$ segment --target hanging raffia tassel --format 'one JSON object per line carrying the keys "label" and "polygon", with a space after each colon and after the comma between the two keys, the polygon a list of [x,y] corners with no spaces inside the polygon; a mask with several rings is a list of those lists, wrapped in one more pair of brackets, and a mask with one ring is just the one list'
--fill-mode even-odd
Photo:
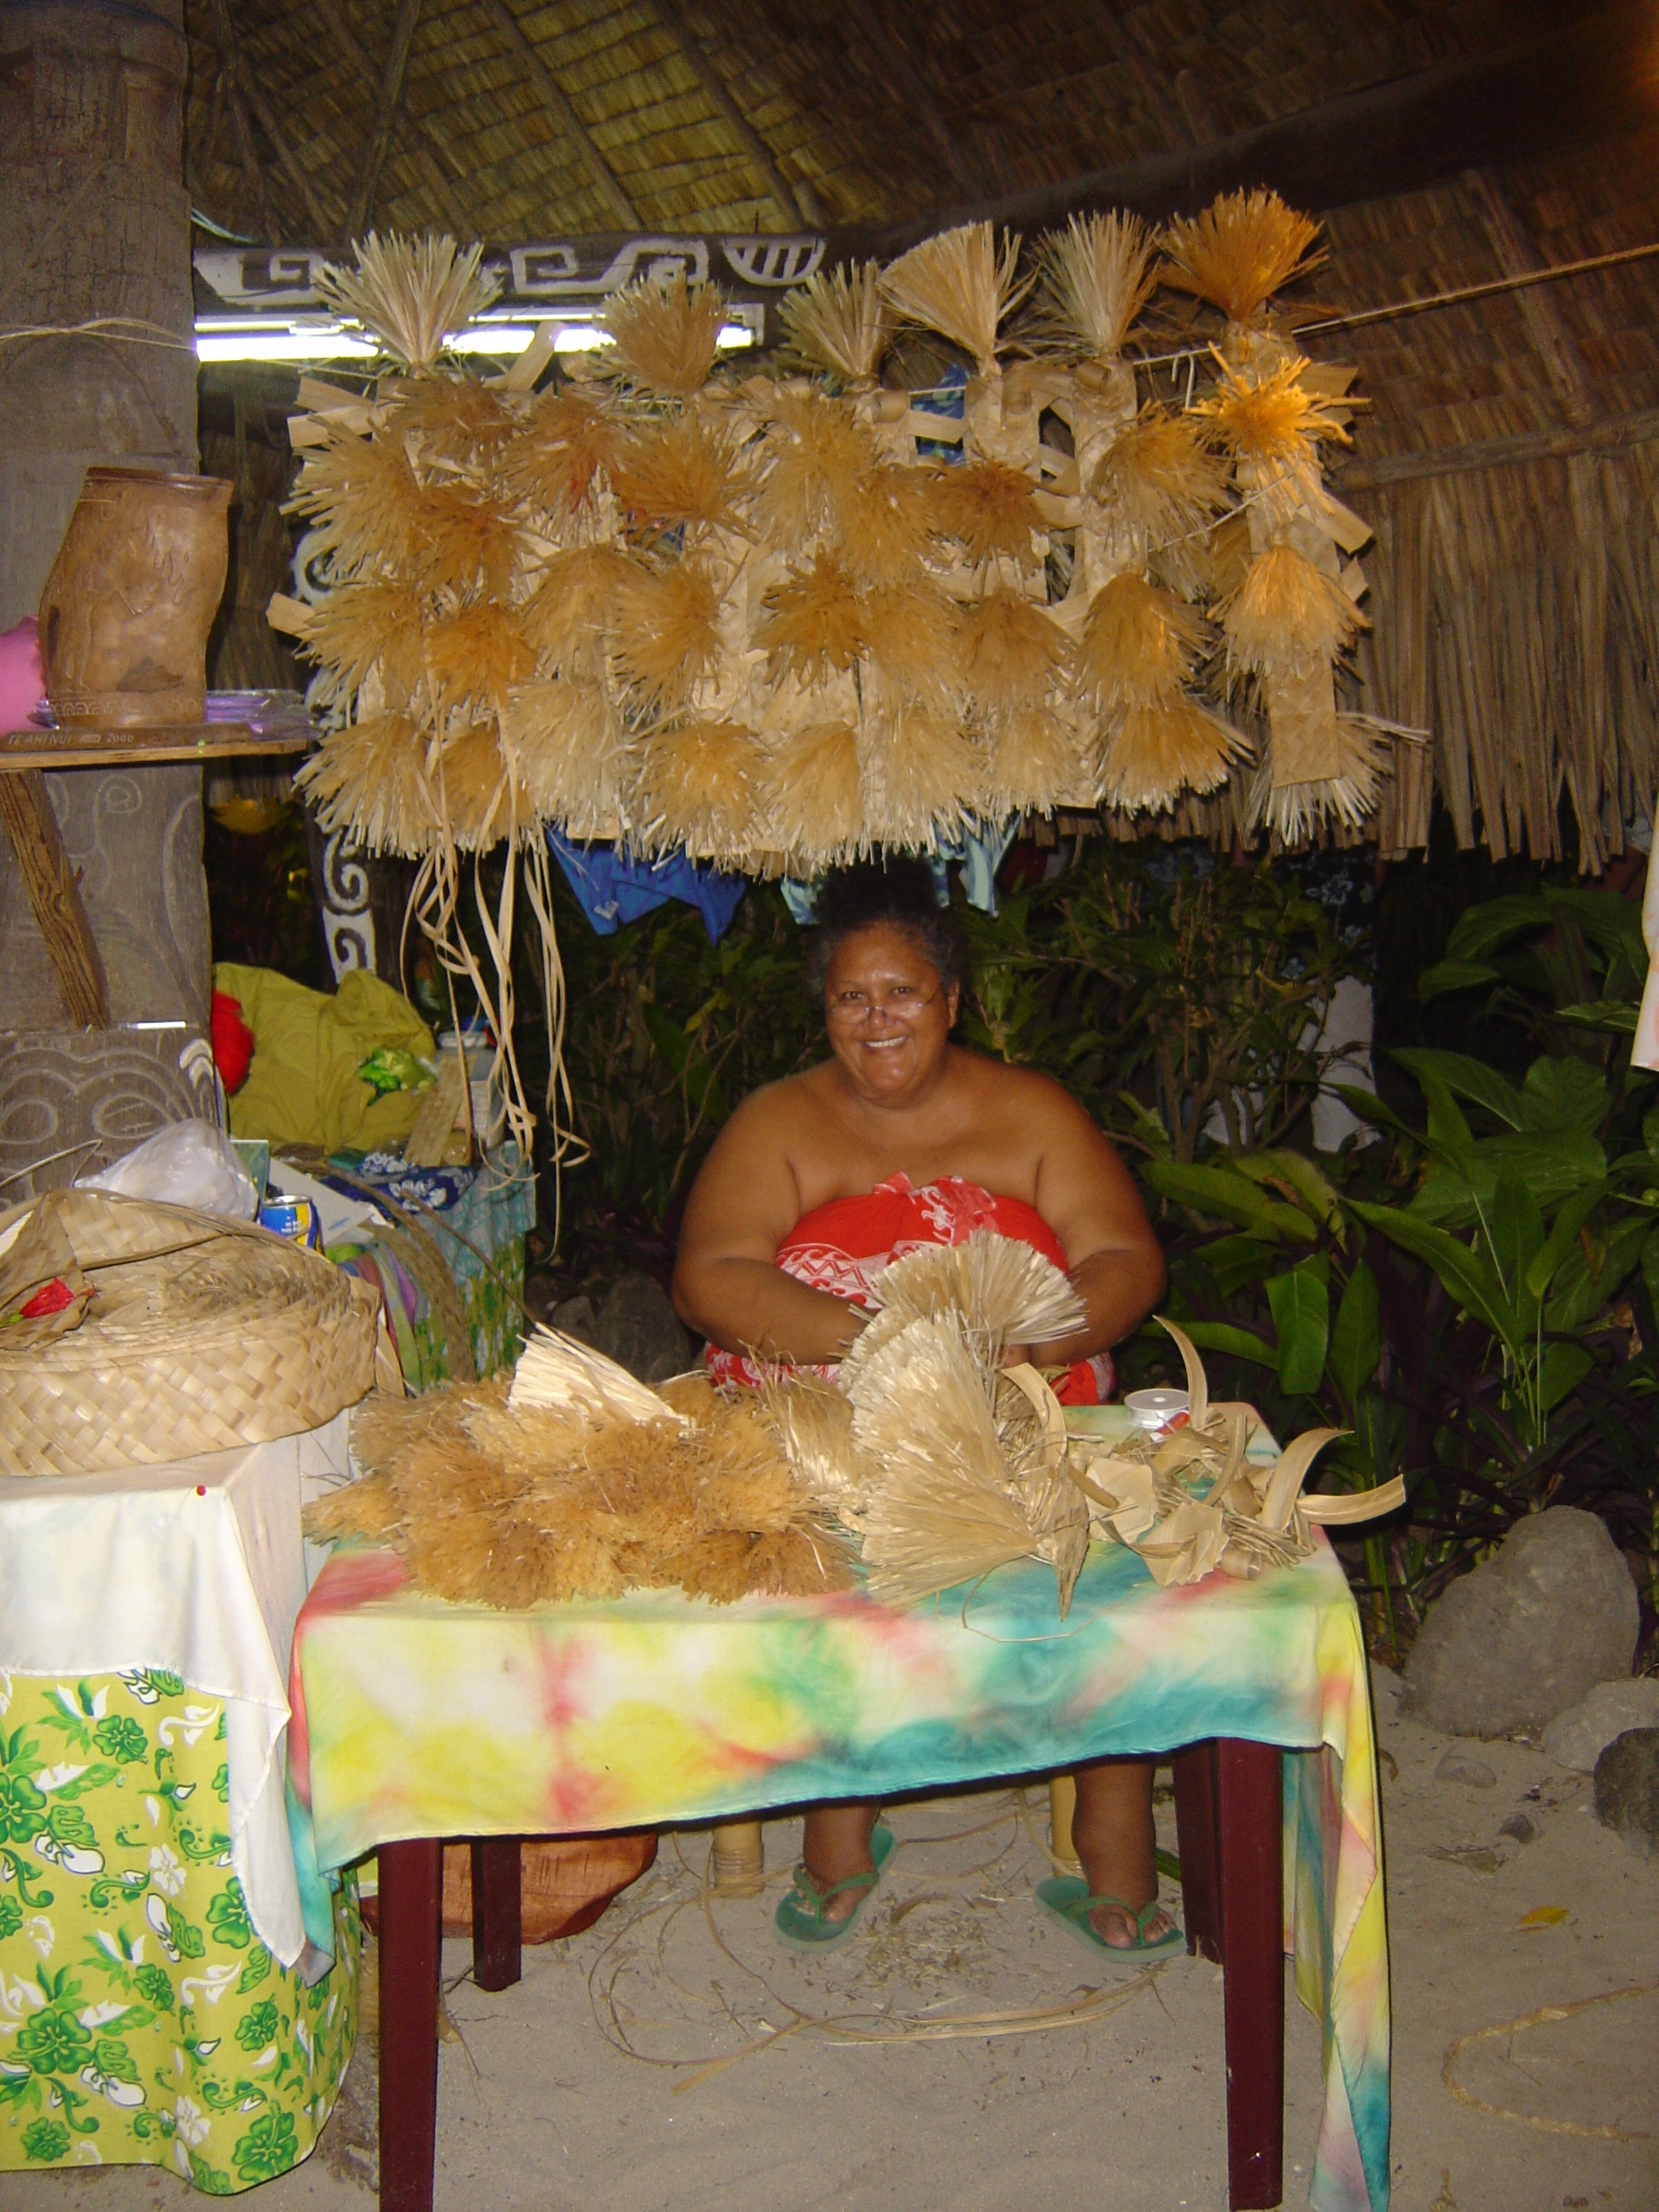
{"label": "hanging raffia tassel", "polygon": [[1261,676],[1298,673],[1317,667],[1329,668],[1365,625],[1364,617],[1338,581],[1321,571],[1296,544],[1282,540],[1269,545],[1254,559],[1237,586],[1218,607],[1231,664]]}
{"label": "hanging raffia tassel", "polygon": [[[1265,827],[1279,843],[1295,848],[1316,836],[1330,817],[1351,832],[1359,830],[1376,807],[1378,780],[1389,763],[1389,738],[1363,718],[1337,713],[1327,722],[1322,690],[1312,688],[1312,707],[1305,735],[1294,721],[1295,679],[1279,678],[1273,734],[1248,793],[1246,822],[1251,832]],[[1294,759],[1299,763],[1311,762],[1319,773],[1296,780],[1285,780],[1275,755],[1286,736],[1292,745],[1301,741]]]}
{"label": "hanging raffia tassel", "polygon": [[912,696],[942,710],[958,690],[958,612],[951,601],[935,587],[916,585],[870,594],[863,619],[866,653],[888,696]]}
{"label": "hanging raffia tassel", "polygon": [[945,336],[973,357],[981,377],[995,374],[998,332],[1004,319],[1030,290],[1031,279],[1016,283],[1020,240],[1006,236],[999,252],[992,224],[983,222],[943,233],[916,246],[881,273],[880,289],[903,319]]}
{"label": "hanging raffia tassel", "polygon": [[819,391],[797,392],[781,387],[771,399],[771,419],[764,441],[760,487],[755,503],[755,518],[765,543],[793,553],[833,522],[842,507],[858,495],[860,482],[878,469],[880,458],[873,439],[846,404]]}
{"label": "hanging raffia tassel", "polygon": [[1258,189],[1221,196],[1196,217],[1170,224],[1161,240],[1165,260],[1161,279],[1174,288],[1191,293],[1220,308],[1231,321],[1244,325],[1256,317],[1271,297],[1293,279],[1314,272],[1324,258],[1316,252],[1318,224],[1292,209],[1271,190]]}
{"label": "hanging raffia tassel", "polygon": [[328,553],[341,574],[382,574],[393,549],[407,547],[422,520],[422,489],[402,440],[387,419],[376,421],[367,437],[337,422],[321,424],[318,438],[306,447],[289,509],[312,523],[315,551]]}
{"label": "hanging raffia tassel", "polygon": [[1175,698],[1187,682],[1206,638],[1206,626],[1196,611],[1132,570],[1123,570],[1102,589],[1091,604],[1079,642],[1076,662],[1077,687],[1110,715],[1128,708]]}
{"label": "hanging raffia tassel", "polygon": [[720,624],[722,595],[720,580],[711,562],[688,556],[660,566],[632,565],[618,581],[611,607],[611,640],[615,666],[629,699],[653,713],[684,707],[695,685],[714,668],[721,647]]}
{"label": "hanging raffia tassel", "polygon": [[488,851],[510,832],[508,772],[493,720],[487,723],[465,723],[434,744],[428,757],[427,781],[438,799],[456,849],[467,852]]}
{"label": "hanging raffia tassel", "polygon": [[693,857],[738,864],[753,842],[762,819],[763,758],[753,732],[732,722],[701,720],[656,731],[641,741],[636,830],[642,849],[663,854],[682,848]]}
{"label": "hanging raffia tassel", "polygon": [[416,372],[430,368],[451,336],[491,303],[500,289],[499,278],[480,269],[483,248],[477,244],[459,253],[453,237],[383,237],[372,231],[367,239],[353,242],[357,265],[354,271],[325,262],[313,282],[322,301],[365,327],[403,365]]}
{"label": "hanging raffia tassel", "polygon": [[683,270],[665,282],[647,276],[611,296],[599,320],[613,343],[605,366],[605,372],[644,392],[672,398],[689,398],[706,383],[717,358],[719,337],[725,320],[725,302],[717,290],[703,283],[689,287]]}
{"label": "hanging raffia tassel", "polygon": [[1151,401],[1109,441],[1087,485],[1111,532],[1145,548],[1144,560],[1162,580],[1188,599],[1202,596],[1206,580],[1206,548],[1229,499],[1225,467],[1206,442],[1199,422]]}
{"label": "hanging raffia tassel", "polygon": [[621,834],[624,792],[632,780],[626,734],[604,689],[597,684],[554,678],[524,685],[504,703],[501,719],[501,742],[513,756],[529,807],[541,820],[557,822],[573,840],[614,839]]}
{"label": "hanging raffia tassel", "polygon": [[690,412],[641,430],[619,441],[610,470],[612,488],[629,538],[647,548],[662,538],[683,532],[692,544],[710,532],[740,529],[754,483],[740,461],[732,432],[701,414]]}
{"label": "hanging raffia tassel", "polygon": [[585,392],[552,390],[537,396],[520,432],[505,458],[506,481],[513,493],[531,501],[557,524],[568,525],[592,515],[615,460],[623,429],[614,412]]}
{"label": "hanging raffia tassel", "polygon": [[424,646],[428,690],[436,713],[441,720],[467,707],[492,710],[506,692],[527,681],[535,668],[536,654],[516,611],[486,600],[437,617],[426,626]]}
{"label": "hanging raffia tassel", "polygon": [[791,872],[809,878],[827,866],[844,865],[866,850],[857,737],[848,720],[810,723],[773,744],[765,759],[763,808],[769,843],[790,860]]}
{"label": "hanging raffia tassel", "polygon": [[1269,523],[1287,521],[1310,507],[1317,508],[1324,498],[1317,447],[1321,441],[1351,442],[1344,413],[1304,385],[1302,373],[1308,364],[1293,356],[1262,374],[1249,368],[1236,370],[1224,361],[1218,363],[1220,382],[1214,395],[1194,404],[1194,413],[1210,423],[1249,473],[1243,484]]}
{"label": "hanging raffia tassel", "polygon": [[1129,706],[1121,711],[1108,745],[1101,773],[1099,796],[1107,805],[1139,813],[1166,811],[1185,790],[1202,793],[1216,789],[1227,780],[1237,760],[1249,757],[1249,744],[1242,732],[1191,694],[1183,693],[1153,702]]}
{"label": "hanging raffia tassel", "polygon": [[877,694],[878,702],[866,711],[860,741],[864,823],[867,839],[908,850],[932,851],[940,842],[953,842],[977,808],[981,763],[954,715],[915,696],[891,698],[873,676],[866,685],[866,698]]}
{"label": "hanging raffia tassel", "polygon": [[993,591],[969,604],[962,611],[957,639],[962,683],[969,694],[998,709],[1036,706],[1066,689],[1072,647],[1064,631],[1043,608],[1006,591]]}
{"label": "hanging raffia tassel", "polygon": [[326,832],[349,828],[371,854],[416,858],[428,850],[439,818],[425,770],[426,744],[414,724],[404,715],[387,714],[364,720],[331,735],[295,774],[295,785],[318,805],[319,820]]}
{"label": "hanging raffia tassel", "polygon": [[1027,811],[1044,817],[1060,808],[1086,810],[1096,804],[1097,772],[1090,764],[1077,726],[1070,716],[1039,707],[1012,708],[988,716],[984,738],[983,787],[986,819],[999,822]]}
{"label": "hanging raffia tassel", "polygon": [[1039,292],[1035,323],[1039,334],[1084,355],[1106,361],[1119,355],[1155,286],[1152,236],[1138,216],[1117,212],[1071,216],[1065,232],[1048,235],[1039,242],[1036,256]]}
{"label": "hanging raffia tassel", "polygon": [[799,569],[765,593],[762,615],[754,629],[754,642],[767,653],[769,672],[775,682],[792,678],[806,686],[821,686],[832,676],[850,671],[870,643],[871,603],[836,556],[820,550]]}
{"label": "hanging raffia tassel", "polygon": [[1047,544],[1045,523],[1036,500],[1036,485],[1026,473],[996,460],[978,460],[945,471],[934,486],[933,509],[941,534],[958,541],[970,566],[981,569],[1004,563],[1023,571],[1040,569]]}
{"label": "hanging raffia tassel", "polygon": [[938,503],[947,473],[931,469],[875,465],[844,485],[836,495],[829,535],[833,550],[860,583],[881,591],[916,580],[942,528]]}
{"label": "hanging raffia tassel", "polygon": [[889,319],[881,288],[879,264],[870,261],[820,272],[785,295],[779,313],[790,346],[801,361],[843,378],[856,387],[873,382],[890,336]]}
{"label": "hanging raffia tassel", "polygon": [[345,581],[296,620],[295,634],[321,665],[313,698],[314,706],[351,705],[373,675],[379,680],[382,701],[399,708],[406,705],[426,674],[423,629],[426,600],[410,584],[386,578],[371,577]]}
{"label": "hanging raffia tassel", "polygon": [[477,383],[458,368],[448,368],[431,375],[404,381],[398,398],[397,418],[402,435],[416,441],[424,463],[441,461],[466,471],[488,471],[521,434],[526,417],[523,399]]}
{"label": "hanging raffia tassel", "polygon": [[600,543],[554,552],[535,575],[533,590],[516,611],[523,632],[550,669],[565,674],[598,678],[603,672],[607,635],[617,599],[639,571],[616,547]]}

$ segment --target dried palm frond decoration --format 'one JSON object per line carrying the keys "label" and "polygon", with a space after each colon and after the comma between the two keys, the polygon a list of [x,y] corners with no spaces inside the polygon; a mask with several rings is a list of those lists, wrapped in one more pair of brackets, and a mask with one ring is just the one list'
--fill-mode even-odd
{"label": "dried palm frond decoration", "polygon": [[480,267],[483,248],[477,243],[461,253],[452,237],[384,237],[372,231],[365,240],[354,241],[356,270],[325,262],[314,282],[323,302],[365,327],[404,367],[416,372],[432,368],[447,340],[495,300],[500,280]]}
{"label": "dried palm frond decoration", "polygon": [[371,1400],[353,1420],[352,1449],[362,1477],[307,1508],[307,1531],[315,1540],[356,1537],[398,1553],[416,1587],[451,1601],[518,1609],[575,1598],[607,1598],[631,1589],[673,1589],[721,1604],[753,1594],[805,1595],[847,1587],[851,1578],[846,1551],[791,1466],[763,1404],[720,1396],[698,1379],[650,1393],[616,1364],[567,1340],[538,1341],[524,1357],[538,1372],[528,1385],[519,1376],[447,1387],[411,1400]]}
{"label": "dried palm frond decoration", "polygon": [[1039,326],[1073,349],[1104,361],[1119,356],[1155,286],[1152,238],[1138,216],[1114,213],[1071,216],[1066,230],[1041,240],[1036,254],[1041,303]]}
{"label": "dried palm frond decoration", "polygon": [[1008,1346],[1050,1343],[1078,1331],[1087,1316],[1067,1277],[1029,1244],[980,1229],[957,1246],[925,1246],[888,1264],[870,1287],[876,1317],[861,1331],[842,1364],[843,1381],[849,1390],[869,1358],[912,1321],[951,1316],[982,1369],[995,1370]]}
{"label": "dried palm frond decoration", "polygon": [[1245,325],[1256,318],[1271,297],[1295,278],[1310,274],[1321,265],[1323,257],[1316,252],[1318,224],[1290,207],[1271,190],[1257,189],[1221,196],[1195,218],[1171,224],[1161,240],[1165,263],[1162,280],[1218,307],[1231,322]]}
{"label": "dried palm frond decoration", "polygon": [[705,386],[717,358],[720,334],[725,320],[725,301],[715,289],[706,284],[689,285],[683,270],[665,281],[647,276],[611,296],[599,320],[612,344],[606,370],[645,393],[687,399]]}
{"label": "dried palm frond decoration", "polygon": [[658,729],[640,742],[639,797],[635,812],[641,846],[649,852],[685,851],[696,858],[727,861],[750,850],[762,813],[762,758],[754,732],[732,722],[697,720]]}
{"label": "dried palm frond decoration", "polygon": [[787,295],[781,307],[781,318],[793,351],[813,368],[831,373],[857,387],[873,384],[890,331],[878,264],[868,261],[831,271],[819,271]]}
{"label": "dried palm frond decoration", "polygon": [[1255,673],[1290,674],[1313,667],[1328,667],[1364,625],[1364,617],[1337,581],[1322,571],[1295,544],[1279,540],[1257,555],[1237,586],[1217,608],[1231,661]]}
{"label": "dried palm frond decoration", "polygon": [[1129,705],[1121,710],[1101,767],[1099,796],[1107,805],[1136,814],[1156,813],[1167,810],[1184,790],[1205,794],[1225,782],[1236,762],[1249,756],[1249,746],[1243,732],[1201,701],[1185,692],[1159,702]]}
{"label": "dried palm frond decoration", "polygon": [[881,273],[880,291],[905,319],[945,336],[972,356],[981,377],[996,374],[998,338],[1002,322],[1030,290],[1031,280],[1016,281],[1020,240],[1006,235],[999,251],[992,224],[981,222],[943,233],[913,247]]}
{"label": "dried palm frond decoration", "polygon": [[1110,521],[1145,542],[1152,559],[1165,550],[1166,542],[1200,533],[1226,508],[1229,497],[1225,468],[1206,441],[1204,422],[1152,401],[1115,434],[1100,458],[1087,489]]}
{"label": "dried palm frond decoration", "polygon": [[859,857],[864,848],[865,826],[857,735],[849,720],[809,723],[775,743],[769,750],[763,768],[767,844],[787,859],[792,872],[805,878]]}

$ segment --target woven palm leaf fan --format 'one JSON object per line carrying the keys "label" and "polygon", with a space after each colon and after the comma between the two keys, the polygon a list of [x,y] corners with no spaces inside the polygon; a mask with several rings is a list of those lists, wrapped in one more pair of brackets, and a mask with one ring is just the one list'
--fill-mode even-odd
{"label": "woven palm leaf fan", "polygon": [[323,302],[368,330],[402,365],[417,373],[432,368],[448,339],[491,303],[500,290],[500,279],[480,267],[483,248],[476,244],[462,252],[450,236],[415,238],[371,232],[366,239],[354,242],[355,270],[325,262],[314,282]]}

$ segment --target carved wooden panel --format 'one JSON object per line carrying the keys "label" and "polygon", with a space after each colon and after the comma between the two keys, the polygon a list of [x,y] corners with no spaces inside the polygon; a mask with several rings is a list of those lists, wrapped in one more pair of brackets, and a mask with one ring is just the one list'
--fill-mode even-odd
{"label": "carved wooden panel", "polygon": [[0,1205],[11,1205],[118,1158],[163,1125],[190,1117],[216,1122],[218,1116],[210,1044],[197,1027],[182,1024],[156,1030],[0,1032]]}

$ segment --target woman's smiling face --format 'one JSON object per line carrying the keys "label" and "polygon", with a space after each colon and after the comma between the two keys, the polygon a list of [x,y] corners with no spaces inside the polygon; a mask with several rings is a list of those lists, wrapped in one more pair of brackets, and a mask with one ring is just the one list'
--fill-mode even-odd
{"label": "woman's smiling face", "polygon": [[836,948],[829,963],[824,994],[826,1027],[832,1051],[860,1095],[872,1103],[902,1104],[927,1092],[943,1064],[960,998],[959,986],[946,983],[908,931],[882,922],[846,936]]}

